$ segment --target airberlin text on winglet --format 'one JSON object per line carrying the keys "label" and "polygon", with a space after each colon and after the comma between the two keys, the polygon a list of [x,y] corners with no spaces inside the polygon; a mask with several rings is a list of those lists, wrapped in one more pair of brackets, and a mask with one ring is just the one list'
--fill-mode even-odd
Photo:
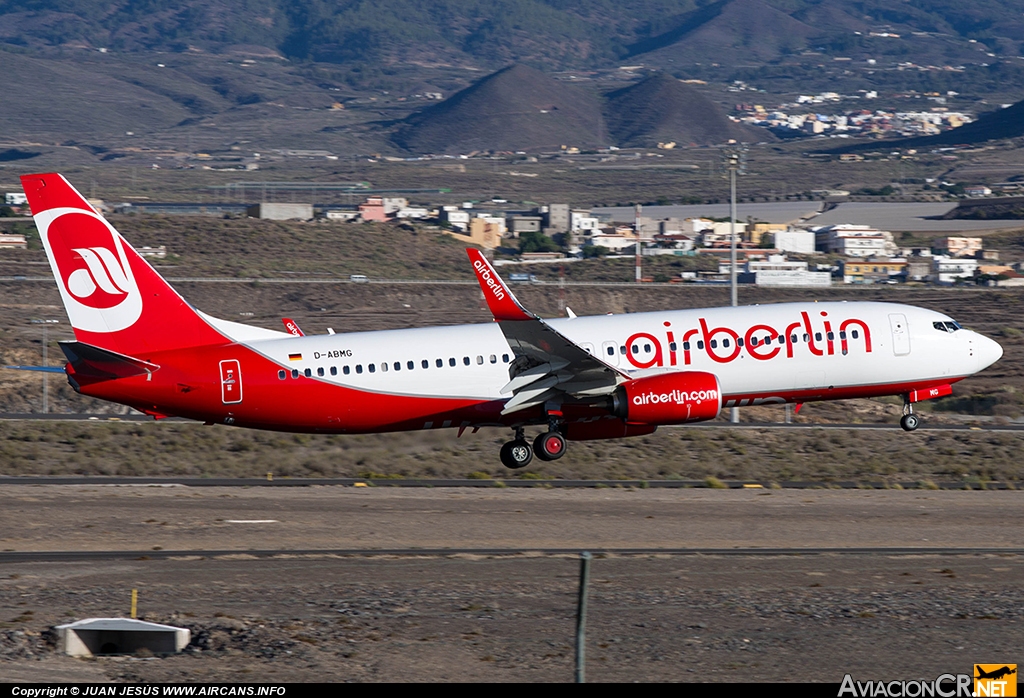
{"label": "airberlin text on winglet", "polygon": [[482,278],[497,300],[505,300],[505,294],[502,284],[493,278],[489,267],[478,259],[473,262],[474,267]]}

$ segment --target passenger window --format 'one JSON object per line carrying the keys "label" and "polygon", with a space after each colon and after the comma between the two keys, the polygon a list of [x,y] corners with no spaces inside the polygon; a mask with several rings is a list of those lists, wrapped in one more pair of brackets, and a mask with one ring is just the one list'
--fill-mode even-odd
{"label": "passenger window", "polygon": [[343,372],[345,375],[349,375],[350,373],[350,367],[347,365],[346,364],[343,368]]}
{"label": "passenger window", "polygon": [[625,355],[626,353],[626,347],[624,346],[620,346],[620,354]]}
{"label": "passenger window", "polygon": [[810,341],[810,337],[808,333],[804,333],[803,336],[803,340],[804,342],[808,342]]}
{"label": "passenger window", "polygon": [[794,344],[798,342],[798,335],[794,334],[790,336],[790,339],[791,343],[795,343]]}
{"label": "passenger window", "polygon": [[317,370],[317,375],[322,378],[325,374],[324,368],[322,367],[318,367]]}
{"label": "passenger window", "polygon": [[372,363],[368,365],[368,369],[369,373],[375,373],[375,364],[372,364]]}
{"label": "passenger window", "polygon": [[853,339],[858,339],[859,337],[859,331],[857,330],[852,330],[851,335]]}
{"label": "passenger window", "polygon": [[415,365],[413,361],[407,361],[407,369],[410,370],[414,370],[414,365]]}
{"label": "passenger window", "polygon": [[435,363],[438,368],[443,367],[443,360],[439,358],[437,359],[436,359]]}
{"label": "passenger window", "polygon": [[820,332],[816,333],[815,334],[815,340],[820,342],[822,340],[822,336]]}
{"label": "passenger window", "polygon": [[310,368],[306,368],[303,372],[306,378],[307,377],[311,377],[312,375],[312,371]]}
{"label": "passenger window", "polygon": [[292,373],[292,378],[297,379],[300,375],[298,369],[294,369],[290,372]]}
{"label": "passenger window", "polygon": [[454,357],[450,357],[449,360],[449,366],[453,367],[456,366],[456,360]]}
{"label": "passenger window", "polygon": [[278,376],[280,380],[285,380],[287,375],[286,371],[282,369],[278,371]]}
{"label": "passenger window", "polygon": [[847,338],[847,334],[845,331],[841,331],[839,334],[841,340],[846,340]]}
{"label": "passenger window", "polygon": [[383,372],[387,372],[388,370],[388,366],[387,362],[382,362],[381,365],[381,371]]}
{"label": "passenger window", "polygon": [[421,365],[423,369],[425,369],[429,368],[429,361],[425,359],[421,361]]}
{"label": "passenger window", "polygon": [[710,348],[715,349],[717,348],[717,340],[713,340],[715,339],[711,340],[710,341]]}
{"label": "passenger window", "polygon": [[675,342],[671,342],[669,346],[670,347],[670,351],[674,351],[673,352],[677,350],[677,346]]}
{"label": "passenger window", "polygon": [[703,350],[704,348],[704,344],[703,340],[698,340],[697,345],[698,350]]}
{"label": "passenger window", "polygon": [[689,351],[691,347],[690,342],[686,341],[687,342],[683,342],[683,347],[684,351]]}
{"label": "passenger window", "polygon": [[[744,345],[744,339],[742,338],[737,338],[736,342],[738,347],[743,347]],[[752,338],[752,342],[756,342],[756,338]]]}
{"label": "passenger window", "polygon": [[[758,341],[756,337],[751,337],[750,344],[751,347],[755,347],[758,346]],[[738,340],[738,344],[739,342],[741,340]]]}
{"label": "passenger window", "polygon": [[644,347],[644,352],[646,353],[650,353],[651,351],[651,345],[649,344],[645,344]]}
{"label": "passenger window", "polygon": [[489,358],[490,363],[494,364],[497,363],[497,359],[496,355],[490,355]]}
{"label": "passenger window", "polygon": [[356,372],[357,374],[361,374],[363,373],[363,369],[362,365],[356,365]]}
{"label": "passenger window", "polygon": [[632,345],[631,350],[632,354],[635,355],[639,354],[639,352],[638,345]]}
{"label": "passenger window", "polygon": [[333,376],[337,376],[338,371],[336,366],[331,366],[330,369],[330,375]]}
{"label": "passenger window", "polygon": [[730,340],[728,339],[724,339],[722,343],[724,348],[728,348],[730,345]]}
{"label": "passenger window", "polygon": [[401,369],[401,362],[397,361],[393,363],[393,367],[395,371],[400,371]]}
{"label": "passenger window", "polygon": [[465,356],[463,360],[464,365],[468,366],[472,363],[470,357],[466,356]]}
{"label": "passenger window", "polygon": [[835,337],[833,332],[828,332],[827,335],[828,340],[830,341],[834,340]]}
{"label": "passenger window", "polygon": [[482,365],[484,363],[484,359],[482,355],[478,355],[476,358],[476,362],[478,365]]}
{"label": "passenger window", "polygon": [[509,363],[509,356],[508,354],[504,354],[503,353],[502,358],[503,363]]}

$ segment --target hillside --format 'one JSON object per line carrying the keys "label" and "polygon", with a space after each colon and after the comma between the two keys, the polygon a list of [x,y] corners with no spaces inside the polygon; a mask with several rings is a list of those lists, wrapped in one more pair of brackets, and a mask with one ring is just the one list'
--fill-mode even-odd
{"label": "hillside", "polygon": [[402,147],[417,153],[466,153],[479,150],[518,151],[557,150],[562,145],[589,147],[609,145],[609,138],[598,95],[579,87],[559,81],[534,69],[521,65],[513,65],[488,76],[437,105],[413,114],[394,136],[395,142]]}
{"label": "hillside", "polygon": [[664,73],[658,73],[632,86],[609,93],[605,116],[615,143],[620,146],[649,147],[665,141],[673,141],[683,145],[712,145],[724,143],[731,139],[742,142],[755,142],[776,140],[768,130],[749,127],[731,121],[721,108],[696,89]]}

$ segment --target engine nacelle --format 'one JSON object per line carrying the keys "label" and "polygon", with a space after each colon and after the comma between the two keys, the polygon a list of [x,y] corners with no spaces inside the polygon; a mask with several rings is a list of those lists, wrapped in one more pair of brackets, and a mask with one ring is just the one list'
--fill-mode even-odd
{"label": "engine nacelle", "polygon": [[647,424],[651,425],[674,424],[709,420],[715,418],[721,410],[722,398],[719,382],[714,374],[697,371],[681,371],[634,379],[621,385],[613,396],[612,412],[629,424]]}

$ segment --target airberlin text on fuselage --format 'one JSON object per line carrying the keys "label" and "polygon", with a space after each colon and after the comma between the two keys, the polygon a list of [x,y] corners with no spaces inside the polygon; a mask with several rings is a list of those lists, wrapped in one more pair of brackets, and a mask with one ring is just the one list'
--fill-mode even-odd
{"label": "airberlin text on fuselage", "polygon": [[475,260],[474,266],[497,300],[505,300],[505,295],[501,283],[494,279],[487,265],[479,260]]}
{"label": "airberlin text on fuselage", "polygon": [[[778,357],[793,358],[798,351],[805,351],[814,356],[846,355],[852,349],[862,346],[866,354],[872,351],[870,329],[865,321],[854,318],[845,319],[834,326],[826,311],[820,311],[819,325],[814,325],[809,312],[801,311],[799,319],[777,327],[765,324],[756,324],[741,332],[729,327],[709,327],[705,318],[698,318],[699,327],[686,330],[679,337],[680,346],[670,322],[664,322],[665,330],[664,345],[659,337],[647,332],[634,333],[626,341],[626,357],[630,364],[641,369],[692,364],[694,351],[704,351],[711,360],[719,363],[729,363],[737,359],[743,351],[756,360],[765,361]],[[644,352],[634,351],[634,347],[644,346]]]}

